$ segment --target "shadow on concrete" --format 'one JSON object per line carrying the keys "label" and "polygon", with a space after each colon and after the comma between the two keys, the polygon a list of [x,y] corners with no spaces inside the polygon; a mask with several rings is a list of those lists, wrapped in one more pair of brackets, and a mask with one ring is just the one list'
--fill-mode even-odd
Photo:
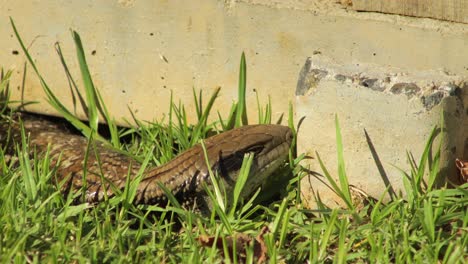
{"label": "shadow on concrete", "polygon": [[382,179],[385,185],[389,192],[391,200],[393,200],[396,196],[396,194],[391,184],[387,175],[373,143],[369,135],[365,129],[364,128],[365,137],[366,135],[366,140],[377,168]]}

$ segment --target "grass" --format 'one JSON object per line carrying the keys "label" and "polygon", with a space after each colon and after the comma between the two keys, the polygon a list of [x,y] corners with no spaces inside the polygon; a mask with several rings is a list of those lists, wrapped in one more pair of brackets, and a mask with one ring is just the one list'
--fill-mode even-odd
{"label": "grass", "polygon": [[[290,168],[293,172],[283,197],[267,204],[257,204],[252,201],[239,202],[229,209],[223,203],[222,187],[212,195],[215,209],[211,215],[206,216],[180,207],[175,200],[166,207],[151,206],[135,206],[131,204],[131,183],[120,196],[96,205],[72,203],[74,197],[64,197],[51,182],[54,172],[47,155],[28,155],[27,137],[23,134],[23,143],[17,146],[12,162],[6,162],[5,150],[0,151],[0,261],[6,262],[129,262],[236,263],[243,260],[254,264],[256,260],[254,239],[259,235],[271,263],[408,263],[465,263],[468,259],[468,213],[468,192],[465,185],[454,189],[435,189],[433,184],[438,173],[439,150],[433,156],[431,152],[437,129],[432,134],[418,163],[408,154],[411,166],[407,171],[401,170],[408,196],[395,195],[390,202],[384,203],[380,200],[371,200],[358,210],[352,200],[345,168],[344,145],[337,117],[336,119],[336,133],[338,164],[336,179],[316,153],[324,175],[334,190],[343,200],[347,207],[343,209],[330,209],[318,200],[319,210],[307,210],[300,200],[299,183],[305,172],[299,163],[305,156],[291,153]],[[49,102],[86,136],[101,140],[149,165],[157,165],[169,161],[178,153],[198,142],[210,131],[227,129],[247,123],[245,96],[246,75],[245,56],[241,58],[239,89],[239,102],[234,104],[225,119],[219,112],[217,121],[208,121],[219,90],[215,91],[204,106],[201,91],[194,94],[198,123],[189,124],[184,106],[173,101],[165,119],[157,122],[147,123],[134,119],[138,127],[119,130],[91,80],[84,53],[84,49],[78,34],[71,32],[77,48],[77,56],[86,94],[83,107],[92,121],[87,124],[79,120],[57,100],[28,53],[15,27],[14,29],[28,60],[41,81]],[[7,115],[9,75],[7,71],[0,83],[1,114]],[[258,122],[271,122],[271,103],[259,108]],[[110,139],[98,134],[97,125],[102,115],[110,126]],[[240,245],[231,242],[244,235],[253,239],[245,245],[245,254],[229,254],[233,252],[241,252]],[[68,77],[72,77],[63,57],[60,58]],[[212,244],[200,243],[201,237],[215,240]],[[291,108],[288,121],[291,127],[294,122]],[[79,90],[74,80],[75,91]],[[248,156],[244,165],[248,167]]]}

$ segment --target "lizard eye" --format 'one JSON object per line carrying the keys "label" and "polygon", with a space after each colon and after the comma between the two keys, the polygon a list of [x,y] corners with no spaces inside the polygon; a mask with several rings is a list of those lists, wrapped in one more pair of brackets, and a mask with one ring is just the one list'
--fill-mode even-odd
{"label": "lizard eye", "polygon": [[262,145],[254,145],[249,147],[243,152],[248,153],[252,153],[257,154],[261,152],[264,148]]}

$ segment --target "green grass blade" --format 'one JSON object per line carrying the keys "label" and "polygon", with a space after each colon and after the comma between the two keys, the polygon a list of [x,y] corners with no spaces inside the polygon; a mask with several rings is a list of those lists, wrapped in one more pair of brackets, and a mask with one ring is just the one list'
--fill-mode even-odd
{"label": "green grass blade", "polygon": [[423,204],[423,208],[422,223],[430,242],[433,243],[435,240],[435,227],[434,210],[431,197],[427,200],[424,200]]}
{"label": "green grass blade", "polygon": [[65,72],[65,74],[69,83],[70,88],[70,92],[73,105],[73,113],[77,114],[76,113],[76,109],[77,103],[75,95],[76,92],[76,94],[80,103],[85,109],[82,110],[86,113],[87,113],[86,105],[86,101],[83,97],[81,93],[78,88],[78,86],[71,73],[67,63],[65,59],[59,42],[55,43],[55,49],[58,55]]}
{"label": "green grass blade", "polygon": [[202,107],[203,103],[202,98],[202,91],[204,91],[200,89],[199,91],[199,95],[197,96],[194,86],[192,89],[194,100],[196,113],[198,121],[199,122],[201,121],[202,115]]}
{"label": "green grass blade", "polygon": [[328,248],[332,233],[334,231],[335,227],[335,221],[336,223],[338,213],[337,210],[333,210],[328,222],[326,226],[327,226],[323,235],[321,238],[319,246],[319,251],[318,258],[319,260],[323,260],[326,256],[326,249]]}
{"label": "green grass blade", "polygon": [[158,186],[161,188],[172,205],[176,208],[181,209],[182,207],[171,191],[171,190],[166,187],[165,185],[160,182],[157,182]]}
{"label": "green grass blade", "polygon": [[4,91],[7,87],[11,76],[12,74],[12,70],[8,70],[4,75],[3,72],[3,68],[1,71],[0,88],[0,93]]}
{"label": "green grass blade", "polygon": [[258,123],[262,123],[264,119],[262,108],[260,103],[259,98],[258,91],[255,91],[256,96],[256,100],[258,112]]}
{"label": "green grass blade", "polygon": [[339,232],[338,241],[338,251],[336,256],[337,262],[338,263],[346,263],[346,257],[348,250],[347,245],[349,244],[347,243],[352,244],[352,241],[348,241],[350,240],[350,236],[347,231],[348,229],[347,221],[343,218],[340,222]]}
{"label": "green grass blade", "polygon": [[[220,91],[220,87],[217,87],[210,98],[206,107],[203,111],[198,123],[196,126],[192,136],[191,142],[191,146],[192,145],[199,141],[202,137],[204,133],[202,133],[203,130],[207,130],[209,126],[207,126],[207,124],[208,118],[213,106],[215,101],[217,98]],[[201,98],[200,101],[200,107],[202,107],[201,102]],[[202,110],[201,108],[200,111]]]}
{"label": "green grass blade", "polygon": [[346,174],[344,158],[343,151],[344,150],[342,140],[341,131],[338,118],[336,114],[335,116],[336,136],[337,147],[338,165],[338,172],[339,180],[341,187],[341,191],[345,199],[347,204],[349,206],[349,210],[354,208],[349,187],[348,178]]}
{"label": "green grass blade", "polygon": [[426,187],[426,191],[430,191],[434,185],[437,179],[438,174],[440,169],[439,167],[440,153],[442,145],[442,140],[440,141],[435,153],[433,157],[429,156],[432,150],[433,145],[436,137],[437,137],[438,131],[437,127],[434,127],[431,132],[429,138],[426,143],[425,149],[421,158],[418,174],[419,178],[420,176],[420,181],[422,181],[425,173],[424,168],[421,164],[429,163],[428,164],[429,173],[428,182]]}
{"label": "green grass blade", "polygon": [[246,154],[243,159],[242,165],[236,182],[234,187],[232,204],[228,215],[232,218],[237,208],[238,203],[241,196],[242,191],[249,177],[251,165],[252,165],[254,157],[254,154]]}
{"label": "green grass blade", "polygon": [[262,190],[259,188],[252,196],[247,202],[245,202],[240,212],[240,215],[244,215],[246,217],[250,214],[254,212],[255,210],[256,209],[248,211],[251,209],[253,205],[255,200]]}
{"label": "green grass blade", "polygon": [[[219,218],[223,224],[223,227],[226,228],[227,232],[230,234],[234,233],[233,232],[233,228],[231,225],[230,219],[228,215],[227,216],[226,211],[223,206],[224,206],[224,202],[220,203],[219,196],[211,191],[210,189],[204,181],[203,184],[204,189],[210,198],[212,202],[212,209],[216,214]],[[217,181],[214,177],[215,181]]]}
{"label": "green grass blade", "polygon": [[103,115],[107,125],[108,125],[109,133],[111,137],[111,143],[114,148],[120,148],[121,144],[120,143],[120,138],[118,129],[114,118],[113,118],[108,110],[100,93],[99,90],[95,90],[96,93],[98,98],[99,104],[102,114]]}
{"label": "green grass blade", "polygon": [[248,123],[247,117],[246,102],[246,89],[247,69],[244,51],[241,56],[240,69],[239,76],[238,99],[238,101],[236,113],[235,126],[238,127],[249,124]]}
{"label": "green grass blade", "polygon": [[78,61],[84,86],[85,88],[88,107],[88,116],[90,127],[95,131],[97,131],[99,122],[97,96],[95,92],[96,90],[92,81],[91,75],[88,68],[85,55],[83,46],[79,35],[76,31],[72,31],[72,35],[75,43]]}
{"label": "green grass blade", "polygon": [[[298,124],[298,128],[296,130],[294,123],[294,111],[293,107],[292,102],[289,102],[288,113],[288,125],[290,129],[291,129],[293,134],[293,138],[291,146],[291,157],[297,157],[297,133],[300,124]],[[296,164],[298,163],[293,163]]]}
{"label": "green grass blade", "polygon": [[264,117],[263,124],[271,124],[272,118],[272,108],[271,97],[272,96],[268,95],[268,102],[265,108],[265,113]]}
{"label": "green grass blade", "polygon": [[86,99],[87,104],[88,116],[90,126],[93,130],[97,131],[99,123],[99,116],[98,112],[100,111],[109,127],[109,133],[110,131],[112,145],[119,148],[120,144],[117,127],[114,120],[111,116],[108,110],[100,93],[96,88],[93,83],[92,79],[86,59],[83,45],[81,39],[79,35],[76,31],[72,31],[72,35],[75,43],[77,55],[78,60],[85,90],[87,101]]}
{"label": "green grass blade", "polygon": [[231,129],[234,128],[235,124],[236,115],[237,107],[237,103],[233,103],[233,105],[232,105],[227,119],[226,122],[224,122],[220,113],[218,111],[218,120],[220,123],[223,131],[226,131]]}
{"label": "green grass blade", "polygon": [[27,147],[29,145],[26,139],[27,138],[24,129],[21,124],[21,136],[22,140],[21,147],[21,151],[17,152],[22,154],[19,158],[21,170],[22,170],[22,176],[25,183],[25,188],[28,199],[32,202],[36,199],[37,195],[37,185],[35,177],[29,160],[29,153]]}
{"label": "green grass blade", "polygon": [[[291,210],[288,208],[287,208],[282,220],[283,220],[282,223],[281,231],[279,235],[279,240],[278,245],[279,243],[279,248],[283,248],[287,239],[288,231],[294,227],[290,226],[290,217],[292,210]],[[282,210],[280,206],[279,212],[280,211]]]}
{"label": "green grass blade", "polygon": [[348,199],[347,198],[344,194],[344,193],[335,181],[331,175],[326,168],[319,154],[316,151],[316,155],[319,162],[319,164],[328,182],[331,186],[334,192],[345,202],[348,207],[348,208],[352,208],[352,201]]}
{"label": "green grass blade", "polygon": [[278,209],[275,219],[273,223],[271,232],[276,239],[276,237],[280,230],[280,225],[283,221],[283,218],[287,210],[287,199],[283,199],[283,200]]}
{"label": "green grass blade", "polygon": [[138,187],[140,183],[143,178],[144,172],[145,171],[147,167],[151,157],[148,155],[145,159],[136,175],[133,179],[130,179],[130,176],[131,168],[128,169],[128,173],[127,178],[126,187],[124,190],[124,198],[127,204],[132,204],[134,200],[137,193]]}
{"label": "green grass blade", "polygon": [[84,210],[89,208],[89,204],[85,203],[77,205],[72,205],[65,207],[61,213],[57,216],[57,221],[64,221],[71,217],[72,217],[76,216],[84,211]]}
{"label": "green grass blade", "polygon": [[226,205],[224,201],[223,195],[220,188],[218,179],[217,178],[211,168],[206,149],[205,145],[203,141],[200,142],[200,143],[202,147],[205,161],[206,163],[210,178],[214,190],[215,198],[214,202],[220,207],[223,212],[226,212]]}

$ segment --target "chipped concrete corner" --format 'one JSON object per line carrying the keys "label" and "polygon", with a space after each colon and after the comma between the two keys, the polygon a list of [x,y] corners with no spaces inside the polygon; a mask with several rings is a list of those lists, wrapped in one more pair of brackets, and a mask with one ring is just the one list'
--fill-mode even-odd
{"label": "chipped concrete corner", "polygon": [[[442,133],[437,133],[436,142],[441,142],[441,153],[440,172],[437,184],[441,185],[451,182],[457,182],[454,158],[459,157],[468,157],[467,143],[468,139],[468,78],[437,71],[415,72],[404,72],[398,69],[367,64],[358,64],[342,66],[320,55],[307,58],[300,73],[296,89],[297,118],[306,117],[300,131],[304,131],[298,141],[299,152],[305,152],[314,156],[317,152],[333,176],[337,178],[335,123],[335,114],[339,119],[343,141],[347,176],[354,189],[359,190],[372,197],[378,199],[388,190],[386,196],[388,200],[390,192],[404,193],[403,175],[397,168],[408,171],[410,167],[407,158],[407,150],[418,161],[434,127],[443,128]],[[309,207],[315,207],[315,195],[319,194],[322,201],[329,206],[343,206],[342,202],[324,182],[317,159],[308,160],[310,170],[318,173],[304,178],[301,184],[303,197]],[[438,144],[433,144],[433,154]]]}

